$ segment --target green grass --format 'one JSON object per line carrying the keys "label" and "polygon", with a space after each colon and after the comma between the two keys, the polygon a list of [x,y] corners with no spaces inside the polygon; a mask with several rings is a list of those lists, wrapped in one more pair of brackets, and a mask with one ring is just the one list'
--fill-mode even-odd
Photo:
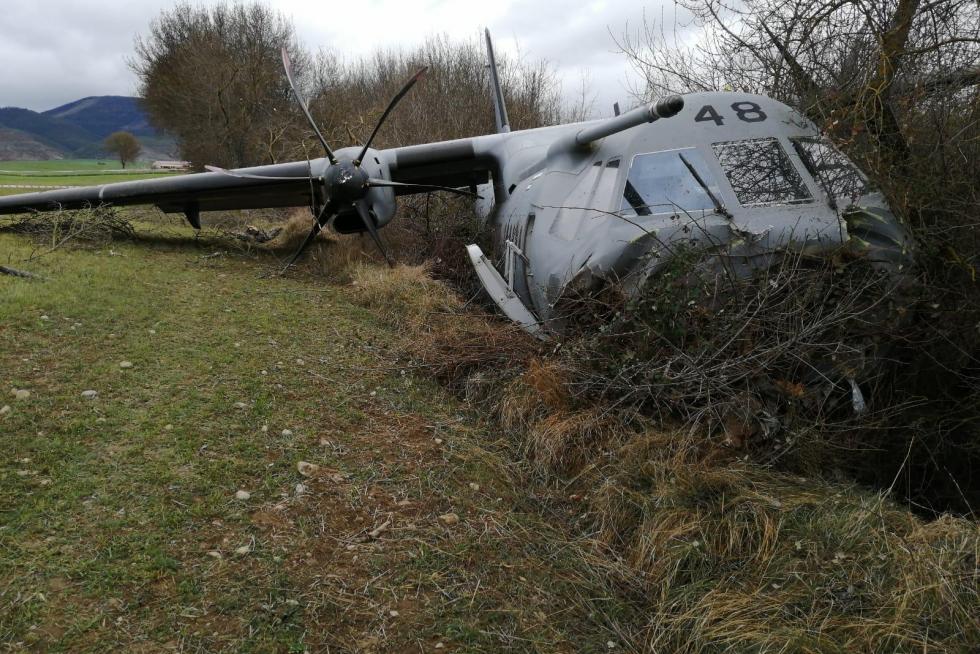
{"label": "green grass", "polygon": [[121,172],[120,162],[113,160],[79,160],[18,161],[0,161],[0,197],[40,191],[44,189],[22,188],[1,188],[6,185],[21,186],[85,186],[166,177],[181,173],[165,172],[145,172],[149,162],[134,162],[126,172]]}
{"label": "green grass", "polygon": [[[272,259],[229,253],[205,259],[222,245],[188,238],[80,249],[63,248],[27,264],[34,245],[22,237],[0,234],[4,262],[42,274],[45,282],[0,276],[0,404],[12,407],[0,420],[0,641],[6,648],[74,652],[187,650],[198,651],[431,651],[440,641],[451,651],[607,651],[607,642],[621,642],[620,624],[638,619],[612,588],[588,572],[586,550],[549,519],[550,506],[522,488],[498,434],[476,414],[423,375],[411,372],[390,345],[403,337],[356,302],[356,289],[302,277],[269,277]],[[335,474],[306,479],[297,472],[298,461],[310,461]],[[445,527],[437,517],[451,510],[461,522]],[[378,539],[363,539],[367,531],[389,522]],[[12,388],[30,390],[30,399],[13,399]],[[234,498],[240,488],[252,494],[248,501]],[[89,389],[99,391],[94,401],[80,395]]]}
{"label": "green grass", "polygon": [[[95,172],[120,169],[121,167],[117,159],[63,159],[61,160],[14,161],[0,161],[0,172],[89,172]],[[139,161],[128,165],[133,168],[142,168],[148,166],[149,162]]]}
{"label": "green grass", "polygon": [[75,175],[6,175],[0,174],[0,185],[26,185],[49,186],[85,186],[106,184],[115,182],[130,181],[141,179],[151,179],[171,176],[178,173],[144,173],[93,174]]}

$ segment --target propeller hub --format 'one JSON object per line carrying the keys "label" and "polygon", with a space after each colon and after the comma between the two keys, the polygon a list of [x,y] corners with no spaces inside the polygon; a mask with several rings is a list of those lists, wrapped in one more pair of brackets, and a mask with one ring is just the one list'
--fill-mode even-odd
{"label": "propeller hub", "polygon": [[338,162],[328,167],[324,180],[328,195],[333,201],[352,202],[362,198],[366,195],[368,188],[368,174],[361,168],[354,165],[352,161],[347,160]]}

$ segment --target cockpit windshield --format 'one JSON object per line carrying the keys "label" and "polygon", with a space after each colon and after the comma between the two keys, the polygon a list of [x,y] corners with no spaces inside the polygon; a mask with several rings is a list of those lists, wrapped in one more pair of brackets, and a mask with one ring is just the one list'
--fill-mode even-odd
{"label": "cockpit windshield", "polygon": [[846,156],[824,139],[809,137],[790,139],[798,154],[812,176],[819,181],[829,195],[836,199],[849,198],[853,200],[869,191],[870,187],[867,181]]}
{"label": "cockpit windshield", "polygon": [[744,206],[760,206],[809,202],[812,198],[799,173],[778,141],[772,138],[715,143],[712,147],[735,193],[738,202]]}
{"label": "cockpit windshield", "polygon": [[696,170],[702,179],[717,196],[717,185],[702,156],[698,150],[690,148],[638,155],[634,157],[630,169],[621,206],[622,213],[643,216],[655,214],[715,210],[715,203],[684,163],[684,159]]}

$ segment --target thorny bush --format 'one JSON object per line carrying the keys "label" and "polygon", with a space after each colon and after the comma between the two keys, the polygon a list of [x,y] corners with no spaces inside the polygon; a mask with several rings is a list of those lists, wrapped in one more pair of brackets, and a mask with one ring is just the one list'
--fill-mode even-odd
{"label": "thorny bush", "polygon": [[[758,461],[792,471],[821,474],[836,470],[875,486],[886,486],[902,474],[906,499],[927,509],[969,511],[980,491],[968,476],[977,455],[969,429],[948,430],[955,411],[939,394],[946,390],[922,385],[923,375],[937,374],[933,343],[936,316],[928,289],[909,275],[891,275],[875,270],[870,261],[845,250],[824,258],[790,254],[749,278],[737,274],[712,253],[681,250],[662,271],[651,277],[638,294],[628,295],[612,284],[599,296],[565,301],[562,311],[569,321],[569,334],[556,355],[576,404],[593,407],[598,400],[628,417],[680,420]],[[912,449],[918,455],[911,464],[907,460]],[[950,378],[965,381],[960,373]]]}

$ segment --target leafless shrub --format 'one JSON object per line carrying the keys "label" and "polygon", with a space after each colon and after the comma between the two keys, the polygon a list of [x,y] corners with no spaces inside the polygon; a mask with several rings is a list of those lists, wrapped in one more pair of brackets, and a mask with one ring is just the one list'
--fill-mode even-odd
{"label": "leafless shrub", "polygon": [[129,240],[135,238],[136,234],[132,224],[117,212],[109,207],[99,207],[87,210],[23,214],[2,227],[2,231],[6,231],[31,236],[39,243],[46,246],[46,251],[51,251],[70,242],[80,242],[101,245],[117,240]]}
{"label": "leafless shrub", "polygon": [[[580,411],[600,406],[617,415],[624,429],[652,417],[662,424],[682,424],[712,443],[778,469],[823,476],[831,471],[876,487],[888,487],[927,512],[951,509],[969,514],[979,497],[969,472],[979,453],[970,446],[973,430],[955,421],[965,414],[921,378],[939,373],[968,385],[970,378],[951,376],[949,369],[936,370],[936,358],[921,344],[932,342],[935,317],[928,293],[908,280],[876,272],[868,260],[845,253],[827,259],[788,254],[750,279],[733,274],[713,253],[679,251],[668,266],[650,280],[639,295],[629,296],[609,287],[603,296],[571,299],[557,309],[568,315],[570,333],[552,359],[562,374],[567,407]],[[524,400],[532,434],[542,413],[539,406]],[[569,451],[553,460],[579,461],[579,454]],[[543,412],[560,421],[566,410]],[[514,408],[503,404],[513,420]]]}
{"label": "leafless shrub", "polygon": [[[602,324],[589,325],[586,334],[567,343],[565,359],[587,361],[590,372],[583,371],[573,384],[579,394],[605,396],[621,407],[679,414],[695,425],[720,426],[735,420],[755,422],[750,431],[770,431],[764,416],[778,416],[790,403],[819,418],[836,409],[826,387],[848,386],[847,378],[870,384],[876,377],[872,371],[879,357],[878,340],[903,314],[896,284],[857,261],[816,259],[790,254],[749,280],[718,270],[716,255],[679,251],[666,268],[651,279],[640,294],[603,307],[598,316]],[[573,316],[582,314],[577,303],[565,310]]]}

